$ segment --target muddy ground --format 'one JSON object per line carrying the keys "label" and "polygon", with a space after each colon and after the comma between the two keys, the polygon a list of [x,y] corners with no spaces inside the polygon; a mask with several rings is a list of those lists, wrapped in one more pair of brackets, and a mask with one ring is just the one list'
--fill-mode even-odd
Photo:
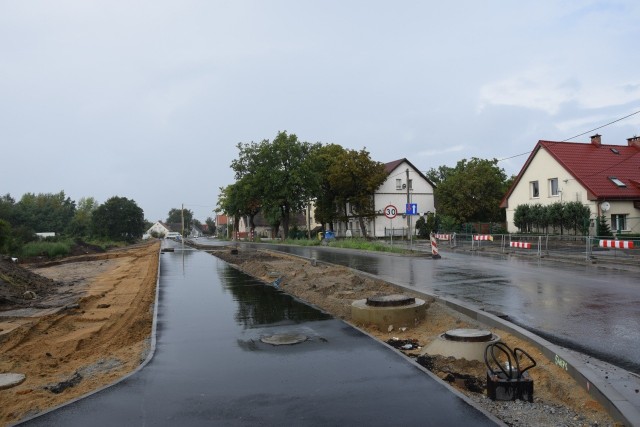
{"label": "muddy ground", "polygon": [[149,348],[158,269],[159,242],[93,254],[84,249],[81,255],[50,263],[17,265],[6,259],[0,260],[0,373],[18,373],[26,375],[26,380],[18,386],[0,391],[0,425],[13,424],[19,420],[58,405],[115,381],[132,371],[145,359]]}
{"label": "muddy ground", "polygon": [[[27,269],[0,260],[0,373],[14,372],[27,374],[26,380],[18,386],[0,391],[0,425],[10,424],[116,381],[139,366],[148,353],[158,268],[159,241],[99,254],[87,254],[52,263],[32,265]],[[524,348],[537,360],[538,366],[531,371],[535,384],[535,405],[501,403],[498,411],[485,396],[486,374],[485,363],[439,357],[420,357],[421,349],[442,332],[455,328],[482,327],[462,315],[428,300],[427,320],[407,329],[380,330],[372,325],[355,325],[381,340],[397,346],[415,343],[414,349],[402,351],[466,394],[510,425],[614,425],[601,406],[593,400],[564,372],[533,348],[501,331],[496,331],[508,345]],[[351,322],[351,302],[375,295],[398,294],[398,289],[382,281],[358,274],[347,268],[319,263],[315,266],[303,259],[263,251],[241,250],[236,254],[226,248],[210,252],[267,283],[274,282],[274,276],[283,277],[279,285],[281,289],[346,321]],[[514,420],[513,413],[527,422]],[[500,417],[500,410],[509,414]]]}

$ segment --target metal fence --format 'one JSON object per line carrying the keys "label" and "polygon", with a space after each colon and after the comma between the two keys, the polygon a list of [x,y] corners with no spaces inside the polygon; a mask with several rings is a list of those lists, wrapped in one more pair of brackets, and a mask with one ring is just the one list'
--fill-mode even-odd
{"label": "metal fence", "polygon": [[503,253],[515,253],[540,257],[549,256],[565,256],[580,257],[586,260],[596,259],[636,260],[640,261],[640,238],[634,237],[617,239],[612,237],[560,235],[496,234],[436,233],[440,248],[451,248],[466,249],[474,251],[489,251]]}

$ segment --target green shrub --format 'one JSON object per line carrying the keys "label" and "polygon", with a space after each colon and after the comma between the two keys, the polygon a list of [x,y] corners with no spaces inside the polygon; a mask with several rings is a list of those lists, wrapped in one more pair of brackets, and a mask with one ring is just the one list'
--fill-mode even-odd
{"label": "green shrub", "polygon": [[329,240],[329,246],[334,247],[353,249],[384,252],[403,253],[408,252],[405,250],[397,247],[393,247],[383,242],[373,241],[357,238],[351,238],[353,239]]}
{"label": "green shrub", "polygon": [[71,243],[68,241],[64,241],[52,242],[42,241],[40,242],[31,242],[24,245],[21,250],[21,256],[24,258],[29,258],[41,256],[46,256],[49,258],[53,258],[65,256],[70,253]]}

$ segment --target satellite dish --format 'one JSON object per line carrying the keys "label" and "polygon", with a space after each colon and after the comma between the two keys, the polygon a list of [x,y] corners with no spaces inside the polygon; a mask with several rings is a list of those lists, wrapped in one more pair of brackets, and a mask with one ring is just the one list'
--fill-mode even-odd
{"label": "satellite dish", "polygon": [[605,201],[606,202],[601,203],[601,209],[604,213],[605,212],[609,211],[610,207],[610,203]]}

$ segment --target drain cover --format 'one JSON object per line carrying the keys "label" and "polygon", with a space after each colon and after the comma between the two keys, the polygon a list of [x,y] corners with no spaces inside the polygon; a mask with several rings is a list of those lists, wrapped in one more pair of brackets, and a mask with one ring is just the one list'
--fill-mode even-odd
{"label": "drain cover", "polygon": [[389,307],[404,306],[411,305],[415,303],[415,298],[400,294],[392,294],[394,295],[380,296],[374,296],[366,299],[366,305],[370,306],[381,307]]}
{"label": "drain cover", "polygon": [[455,329],[447,331],[443,334],[444,338],[451,341],[472,342],[487,342],[492,340],[493,335],[490,331],[486,330],[472,329]]}
{"label": "drain cover", "polygon": [[262,337],[261,340],[262,342],[273,345],[291,345],[303,342],[309,338],[303,334],[295,334],[291,333],[289,334],[285,333],[283,334],[276,334],[269,336]]}

